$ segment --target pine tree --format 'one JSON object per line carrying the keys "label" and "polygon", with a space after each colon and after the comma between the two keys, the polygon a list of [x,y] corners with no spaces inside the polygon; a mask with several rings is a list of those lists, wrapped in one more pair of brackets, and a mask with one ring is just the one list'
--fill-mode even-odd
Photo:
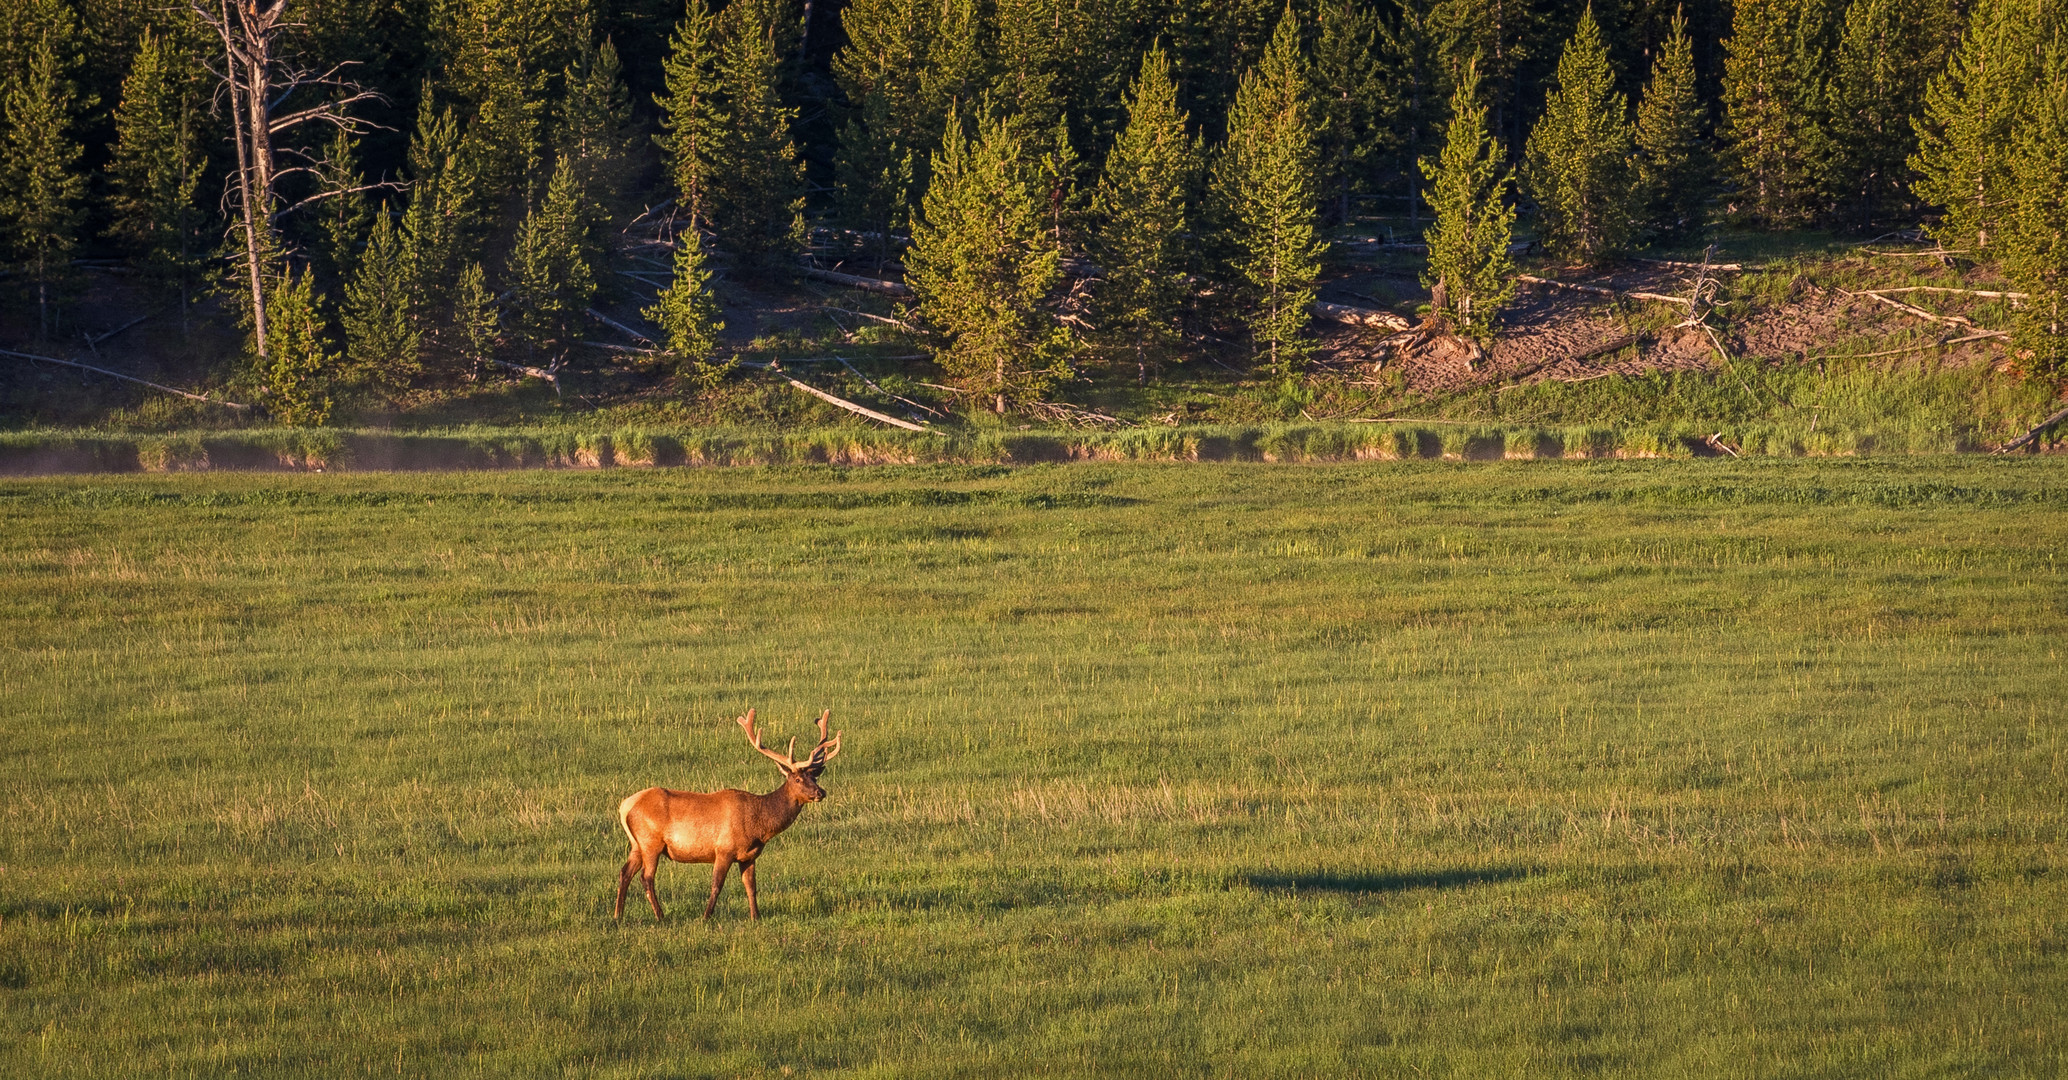
{"label": "pine tree", "polygon": [[1146,383],[1153,353],[1176,340],[1175,321],[1188,293],[1184,281],[1188,220],[1187,203],[1199,166],[1198,145],[1186,132],[1186,115],[1179,110],[1168,57],[1159,44],[1144,55],[1141,71],[1129,99],[1128,121],[1107,159],[1091,208],[1098,225],[1096,252],[1104,274],[1095,291],[1104,334],[1119,347],[1133,351],[1139,382]]}
{"label": "pine tree", "polygon": [[1289,377],[1301,367],[1313,343],[1305,334],[1325,246],[1316,236],[1315,148],[1296,18],[1288,5],[1258,67],[1242,76],[1228,118],[1228,140],[1216,165],[1215,183],[1238,251],[1233,262],[1248,288],[1249,303],[1246,315],[1253,337],[1274,372]]}
{"label": "pine tree", "polygon": [[564,70],[590,41],[590,0],[451,0],[443,5],[450,58],[445,67],[446,85],[472,111],[463,138],[469,168],[481,179],[483,193],[500,193],[503,214],[516,215],[534,189],[543,154],[550,76]]}
{"label": "pine tree", "polygon": [[705,0],[689,0],[686,13],[676,28],[664,66],[666,90],[655,98],[662,111],[662,134],[655,139],[664,152],[683,214],[685,231],[696,231],[710,227],[710,190],[724,163],[719,154],[719,137],[721,84],[715,22]]}
{"label": "pine tree", "polygon": [[1853,0],[1847,11],[1830,96],[1830,137],[1820,169],[1833,193],[1858,201],[1861,225],[1872,221],[1875,209],[1904,199],[1909,177],[1906,162],[1917,146],[1911,119],[1922,112],[1928,79],[1943,68],[1948,46],[1959,30],[1955,15],[1941,0]]}
{"label": "pine tree", "polygon": [[1909,164],[1919,175],[1912,189],[1920,199],[1943,206],[1946,213],[1932,232],[1943,244],[1981,254],[1991,250],[2013,193],[2010,175],[2014,137],[2034,85],[2039,81],[2040,34],[2039,0],[1981,0],[1945,71],[1928,84],[1923,114],[1913,122],[1920,143]]}
{"label": "pine tree", "polygon": [[1584,9],[1577,27],[1557,66],[1557,85],[1548,98],[1546,111],[1529,136],[1523,176],[1525,189],[1538,206],[1540,240],[1552,255],[1596,265],[1619,252],[1630,236],[1633,212],[1630,164],[1634,136],[1626,119],[1627,101],[1614,88],[1614,74],[1590,6]]}
{"label": "pine tree", "polygon": [[521,224],[512,256],[520,328],[527,346],[535,353],[552,354],[556,361],[578,336],[579,324],[596,291],[593,242],[586,224],[593,219],[593,209],[583,206],[580,186],[571,163],[563,160],[555,169],[543,200],[527,216]]}
{"label": "pine tree", "polygon": [[83,220],[84,175],[76,168],[83,149],[70,133],[75,117],[85,106],[71,80],[67,56],[72,55],[72,42],[57,35],[68,31],[69,22],[52,20],[52,26],[31,45],[27,70],[9,73],[0,95],[0,114],[5,120],[4,142],[0,142],[0,220],[13,262],[27,278],[35,294],[41,335],[56,330],[56,305],[70,276],[70,262]]}
{"label": "pine tree", "polygon": [[269,323],[268,355],[262,358],[268,410],[279,423],[290,427],[321,426],[328,422],[333,407],[332,392],[338,366],[337,357],[329,341],[320,297],[313,290],[312,274],[305,271],[297,277],[290,272],[273,285],[267,304]]}
{"label": "pine tree", "polygon": [[1729,147],[1740,211],[1771,226],[1800,223],[1814,210],[1820,197],[1811,164],[1819,148],[1818,119],[1823,115],[1821,50],[1814,20],[1805,17],[1799,0],[1739,0],[1735,8],[1732,37],[1727,40],[1723,94],[1726,110],[1723,134]]}
{"label": "pine tree", "polygon": [[[920,90],[923,109],[918,121],[929,125],[929,134],[975,119],[977,103],[990,83],[990,72],[981,39],[984,27],[979,0],[939,0],[934,33],[928,45],[925,67],[920,71]],[[933,155],[918,155],[914,154],[930,164]],[[935,142],[932,149],[942,149],[944,144]],[[921,176],[922,187],[927,177]]]}
{"label": "pine tree", "polygon": [[992,106],[1019,121],[1023,140],[1048,135],[1063,118],[1065,106],[1058,83],[1059,70],[1065,56],[1065,11],[1053,0],[994,0],[992,55],[989,65],[994,77],[989,89]]}
{"label": "pine tree", "polygon": [[656,302],[642,313],[664,331],[666,349],[699,386],[707,390],[716,386],[735,364],[731,362],[719,364],[711,362],[723,325],[700,235],[686,231],[677,237],[671,286],[661,292]]}
{"label": "pine tree", "polygon": [[945,122],[945,116],[933,116],[921,81],[933,38],[933,19],[939,8],[935,0],[857,0],[841,13],[849,41],[832,62],[833,73],[851,108],[843,124],[834,161],[834,182],[838,214],[845,223],[861,231],[876,234],[878,262],[888,257],[891,231],[904,227],[919,178],[917,170]]}
{"label": "pine tree", "polygon": [[348,356],[353,366],[370,383],[389,388],[401,388],[420,370],[420,333],[412,314],[415,282],[404,236],[389,213],[377,215],[365,249],[345,290],[346,301],[342,316]]}
{"label": "pine tree", "polygon": [[451,323],[454,310],[454,285],[476,228],[476,182],[453,109],[435,110],[428,86],[420,101],[416,133],[409,150],[410,198],[403,215],[402,236],[415,324],[421,338],[434,338]]}
{"label": "pine tree", "polygon": [[592,224],[600,227],[609,214],[621,208],[628,188],[638,172],[633,157],[632,110],[615,44],[606,39],[599,45],[586,46],[564,73],[566,92],[559,105],[554,140],[557,157],[570,163],[587,202],[601,209],[605,216]]}
{"label": "pine tree", "polygon": [[2026,89],[2033,96],[2026,119],[2018,125],[2008,171],[2012,201],[2001,227],[2001,266],[2018,290],[2030,294],[2019,311],[2014,337],[2018,367],[2030,377],[2057,380],[2068,375],[2068,35],[2057,32],[2044,54],[2036,84]]}
{"label": "pine tree", "polygon": [[1652,237],[1680,237],[1699,231],[1703,225],[1703,206],[1713,187],[1713,160],[1703,133],[1705,110],[1698,97],[1692,49],[1683,12],[1676,8],[1669,37],[1660,50],[1639,106],[1636,134],[1638,182],[1635,191],[1644,209],[1642,227]]}
{"label": "pine tree", "polygon": [[1514,213],[1504,200],[1508,180],[1500,172],[1501,151],[1486,129],[1486,108],[1479,101],[1477,65],[1469,62],[1462,70],[1451,99],[1451,114],[1439,160],[1422,162],[1421,169],[1431,184],[1430,198],[1436,219],[1427,235],[1429,252],[1423,283],[1432,289],[1432,308],[1459,333],[1483,339],[1491,335],[1495,316],[1514,294],[1513,266],[1508,253]]}
{"label": "pine tree", "polygon": [[109,165],[111,234],[126,246],[154,287],[178,303],[183,334],[209,245],[202,233],[205,217],[196,199],[205,162],[200,145],[200,116],[203,105],[199,67],[165,37],[144,32],[115,113],[116,144]]}
{"label": "pine tree", "polygon": [[803,244],[803,166],[789,131],[798,111],[782,104],[780,84],[782,57],[789,49],[795,31],[780,0],[733,0],[716,20],[722,46],[717,70],[724,102],[713,140],[716,159],[724,164],[710,182],[711,225],[721,247],[740,259],[743,269],[767,273],[779,269]]}
{"label": "pine tree", "polygon": [[871,92],[861,99],[861,108],[845,122],[835,163],[834,183],[837,209],[841,220],[865,233],[875,234],[878,266],[888,259],[892,231],[906,227],[915,181],[914,156],[911,145],[901,140],[891,109],[891,98],[885,93]]}
{"label": "pine tree", "polygon": [[1352,217],[1351,198],[1364,179],[1370,158],[1385,146],[1387,130],[1379,123],[1388,98],[1379,63],[1380,22],[1361,0],[1331,0],[1321,6],[1311,69],[1312,89],[1310,95],[1316,134],[1319,185],[1333,206],[1335,220],[1346,224]]}
{"label": "pine tree", "polygon": [[475,262],[467,265],[461,272],[455,291],[454,315],[455,347],[466,357],[477,365],[491,362],[500,343],[502,331],[499,300],[488,285],[486,273],[481,263]]}
{"label": "pine tree", "polygon": [[330,279],[343,283],[350,281],[356,269],[359,247],[373,219],[374,209],[364,190],[366,183],[359,166],[356,141],[350,132],[339,127],[315,169],[321,190],[333,193],[321,203],[316,222],[320,238],[316,253]]}
{"label": "pine tree", "polygon": [[952,123],[932,166],[933,180],[924,197],[921,219],[914,223],[913,245],[906,256],[907,278],[916,293],[923,317],[950,340],[938,361],[961,386],[990,398],[996,412],[1004,413],[1012,401],[1036,398],[1068,374],[1069,335],[1051,327],[1040,307],[1060,278],[1059,254],[1047,236],[1034,170],[1012,126],[995,118],[980,121],[978,138],[970,140]]}

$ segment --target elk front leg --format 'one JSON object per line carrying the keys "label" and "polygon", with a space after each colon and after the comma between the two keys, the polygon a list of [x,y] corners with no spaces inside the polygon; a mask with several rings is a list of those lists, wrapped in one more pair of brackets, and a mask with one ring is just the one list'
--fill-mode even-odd
{"label": "elk front leg", "polygon": [[718,901],[723,884],[732,865],[731,860],[721,856],[714,859],[711,889],[704,916],[706,920],[710,919]]}
{"label": "elk front leg", "polygon": [[741,875],[747,899],[751,920],[759,919],[755,875],[755,864],[751,862],[741,863]]}

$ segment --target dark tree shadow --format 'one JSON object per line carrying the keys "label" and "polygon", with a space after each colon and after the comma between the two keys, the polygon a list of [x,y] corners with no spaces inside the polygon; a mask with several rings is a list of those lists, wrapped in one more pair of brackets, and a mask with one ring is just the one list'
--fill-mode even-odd
{"label": "dark tree shadow", "polygon": [[1344,894],[1388,894],[1424,889],[1452,889],[1524,879],[1536,872],[1532,867],[1498,867],[1395,873],[1368,873],[1324,871],[1308,873],[1270,873],[1246,875],[1241,881],[1253,889],[1269,891],[1289,890],[1294,892],[1317,891]]}

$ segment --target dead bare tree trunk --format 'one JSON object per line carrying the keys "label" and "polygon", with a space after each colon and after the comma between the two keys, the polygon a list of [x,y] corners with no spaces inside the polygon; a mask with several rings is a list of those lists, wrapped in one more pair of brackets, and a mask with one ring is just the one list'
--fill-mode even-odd
{"label": "dead bare tree trunk", "polygon": [[[324,193],[284,208],[279,205],[277,185],[283,175],[314,171],[318,163],[293,150],[303,163],[283,170],[276,156],[275,137],[309,122],[323,121],[354,132],[373,126],[347,115],[347,107],[378,95],[337,76],[342,66],[320,73],[284,68],[276,52],[277,38],[290,24],[285,19],[288,0],[189,0],[189,8],[216,33],[222,45],[223,68],[216,73],[227,99],[238,166],[234,178],[245,242],[245,269],[251,296],[254,338],[259,356],[268,355],[267,279],[272,253],[278,249],[276,222],[281,214],[337,192]],[[311,106],[287,110],[290,98],[303,87],[326,87],[336,92],[334,99]]]}

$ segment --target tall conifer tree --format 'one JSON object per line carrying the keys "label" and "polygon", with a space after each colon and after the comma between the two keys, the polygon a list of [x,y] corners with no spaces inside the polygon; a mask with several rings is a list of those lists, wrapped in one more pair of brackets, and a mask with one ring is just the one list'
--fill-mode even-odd
{"label": "tall conifer tree", "polygon": [[1002,415],[1013,402],[1035,398],[1069,374],[1070,338],[1052,324],[1040,307],[1060,278],[1059,254],[1046,230],[1036,173],[1013,126],[997,118],[985,118],[974,141],[963,136],[959,122],[951,124],[931,168],[933,179],[924,197],[921,219],[914,223],[913,244],[906,257],[907,278],[918,297],[922,316],[949,340],[938,361],[964,389],[980,394]]}
{"label": "tall conifer tree", "polygon": [[705,0],[689,0],[685,15],[676,28],[664,66],[665,90],[655,98],[661,109],[662,134],[655,138],[664,152],[685,221],[684,229],[694,231],[710,227],[711,188],[721,168],[719,138],[721,86],[716,23]]}
{"label": "tall conifer tree", "polygon": [[313,275],[305,269],[299,276],[289,272],[270,288],[268,297],[269,335],[267,354],[261,358],[261,373],[266,382],[268,410],[279,423],[291,427],[322,426],[328,422],[334,405],[332,396],[339,373],[338,357],[328,337],[322,298],[313,289]]}
{"label": "tall conifer tree", "polygon": [[116,145],[109,165],[111,233],[127,247],[154,286],[178,304],[183,334],[208,247],[202,231],[205,216],[196,199],[205,162],[200,145],[201,113],[204,107],[200,67],[165,37],[146,31],[142,36],[115,113]]}
{"label": "tall conifer tree", "polygon": [[1246,317],[1254,341],[1275,373],[1290,376],[1302,366],[1313,342],[1306,334],[1324,245],[1316,236],[1315,146],[1296,16],[1288,5],[1258,67],[1243,76],[1228,116],[1228,141],[1217,164],[1215,180],[1237,250],[1234,262],[1247,287],[1249,302]]}
{"label": "tall conifer tree", "polygon": [[723,327],[701,238],[696,232],[683,232],[676,237],[672,282],[643,314],[663,330],[665,347],[694,381],[707,390],[716,385],[733,365],[711,363]]}
{"label": "tall conifer tree", "polygon": [[0,117],[5,117],[4,141],[0,141],[0,219],[12,259],[31,286],[37,307],[39,333],[46,335],[56,329],[56,306],[70,277],[70,263],[82,224],[85,178],[77,167],[83,149],[70,132],[77,115],[85,106],[72,80],[70,58],[77,54],[69,20],[51,20],[31,46],[26,70],[6,73],[4,88],[0,88]]}
{"label": "tall conifer tree", "polygon": [[543,199],[523,220],[511,258],[520,325],[527,347],[557,362],[578,336],[579,325],[596,291],[595,250],[588,223],[594,219],[594,210],[583,203],[583,193],[572,162],[563,159],[556,167]]}
{"label": "tall conifer tree", "polygon": [[1827,152],[1829,53],[1825,23],[1826,5],[1798,0],[1737,0],[1731,37],[1727,40],[1723,93],[1725,112],[1723,128],[1739,213],[1770,226],[1799,224],[1818,211],[1824,202],[1818,162]]}
{"label": "tall conifer tree", "polygon": [[345,288],[345,304],[341,315],[349,361],[366,381],[388,389],[400,389],[420,370],[420,333],[412,313],[415,281],[409,261],[406,240],[391,214],[384,210],[376,216],[363,256],[357,260],[354,275]]}
{"label": "tall conifer tree", "polygon": [[1387,95],[1379,64],[1380,20],[1361,0],[1331,0],[1321,5],[1310,70],[1320,188],[1331,205],[1335,221],[1348,223],[1352,216],[1351,198],[1364,180],[1369,160],[1380,150],[1388,132],[1379,124]]}
{"label": "tall conifer tree", "polygon": [[1509,179],[1501,173],[1501,149],[1486,129],[1486,107],[1480,103],[1476,63],[1468,63],[1461,71],[1450,104],[1451,114],[1439,159],[1420,164],[1425,177],[1431,182],[1430,197],[1436,220],[1427,234],[1429,256],[1422,283],[1432,289],[1432,307],[1456,332],[1483,339],[1492,334],[1494,318],[1514,293],[1513,266],[1508,251],[1515,211],[1504,200]]}
{"label": "tall conifer tree", "polygon": [[1187,203],[1199,166],[1197,142],[1186,133],[1186,115],[1179,110],[1168,57],[1159,44],[1146,53],[1129,102],[1128,121],[1108,157],[1093,201],[1092,216],[1098,224],[1096,251],[1103,273],[1096,292],[1104,333],[1116,346],[1133,352],[1139,382],[1146,383],[1154,353],[1176,340],[1175,322],[1187,294],[1184,277],[1189,219]]}
{"label": "tall conifer tree", "polygon": [[1927,88],[1923,113],[1913,122],[1920,142],[1909,164],[1919,175],[1913,188],[1919,198],[1943,206],[1945,215],[1932,231],[1941,243],[1978,254],[1991,251],[2014,192],[2010,175],[2015,134],[2039,76],[2043,0],[1980,0],[1945,71],[1934,78]]}
{"label": "tall conifer tree", "polygon": [[2017,128],[2009,170],[2011,204],[2002,224],[2000,245],[2003,270],[2020,291],[2030,294],[2018,313],[2014,342],[2019,367],[2029,376],[2050,379],[2068,377],[2068,35],[2057,31],[2043,54],[2027,118]]}
{"label": "tall conifer tree", "polygon": [[749,270],[768,272],[787,264],[788,258],[803,246],[803,167],[790,131],[798,110],[783,104],[780,81],[784,56],[793,45],[796,29],[783,0],[733,0],[718,17],[718,32],[723,45],[717,70],[724,96],[715,142],[716,157],[723,165],[710,184],[712,226],[721,247],[738,257]]}
{"label": "tall conifer tree", "polygon": [[[629,185],[636,179],[638,168],[633,156],[633,116],[619,56],[614,43],[607,39],[584,47],[563,74],[565,91],[558,108],[553,143],[559,159],[569,161],[586,202],[603,213],[604,217],[621,208]],[[591,224],[600,228],[602,218]]]}
{"label": "tall conifer tree", "polygon": [[1614,75],[1590,6],[1584,9],[1577,27],[1558,64],[1557,83],[1548,100],[1546,111],[1529,136],[1523,184],[1538,206],[1541,241],[1554,256],[1596,264],[1618,253],[1630,235],[1634,208],[1629,168],[1634,136],[1626,119],[1627,101],[1614,88]]}
{"label": "tall conifer tree", "polygon": [[1692,46],[1683,12],[1676,8],[1669,37],[1659,51],[1639,105],[1636,134],[1638,181],[1635,193],[1643,209],[1642,230],[1652,237],[1680,237],[1702,229],[1703,207],[1713,187],[1714,162],[1703,130],[1705,110],[1698,97]]}
{"label": "tall conifer tree", "polygon": [[1860,224],[1870,223],[1876,208],[1894,204],[1907,197],[1908,161],[1917,144],[1912,118],[1922,113],[1928,79],[1943,68],[1949,43],[1956,39],[1959,24],[1950,7],[1938,0],[1855,0],[1848,6],[1830,94],[1830,137],[1821,167],[1833,194],[1857,204]]}
{"label": "tall conifer tree", "polygon": [[409,150],[410,198],[402,219],[402,237],[414,318],[420,339],[437,339],[452,323],[454,311],[454,283],[464,265],[478,217],[475,175],[453,109],[436,110],[428,86],[420,100],[417,129]]}
{"label": "tall conifer tree", "polygon": [[341,283],[351,280],[355,270],[360,246],[373,220],[374,208],[364,189],[367,185],[359,165],[356,139],[350,132],[339,127],[316,168],[318,182],[329,195],[316,212],[315,226],[319,234],[316,254],[331,280]]}

